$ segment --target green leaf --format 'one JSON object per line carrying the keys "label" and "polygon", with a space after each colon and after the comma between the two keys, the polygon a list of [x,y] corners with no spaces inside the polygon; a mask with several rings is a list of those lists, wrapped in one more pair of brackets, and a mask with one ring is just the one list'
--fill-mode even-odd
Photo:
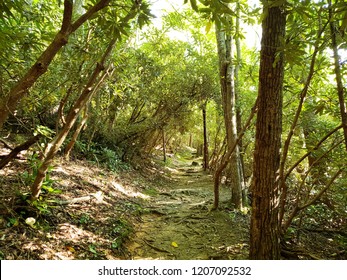
{"label": "green leaf", "polygon": [[10,17],[15,18],[15,17],[8,7],[6,7],[8,6],[4,4],[0,4],[0,10],[2,11]]}
{"label": "green leaf", "polygon": [[197,5],[197,1],[195,0],[190,0],[191,6],[194,11],[198,12],[199,10]]}
{"label": "green leaf", "polygon": [[94,245],[89,245],[89,251],[95,254],[98,254],[96,250]]}
{"label": "green leaf", "polygon": [[201,13],[205,13],[210,14],[212,11],[212,9],[207,7],[203,7],[199,9],[200,14]]}
{"label": "green leaf", "polygon": [[288,1],[286,0],[277,0],[273,1],[269,1],[268,5],[267,3],[268,7],[272,8],[270,7],[278,7],[283,5]]}
{"label": "green leaf", "polygon": [[208,34],[212,26],[212,22],[210,21],[209,21],[206,26],[205,30],[206,34]]}

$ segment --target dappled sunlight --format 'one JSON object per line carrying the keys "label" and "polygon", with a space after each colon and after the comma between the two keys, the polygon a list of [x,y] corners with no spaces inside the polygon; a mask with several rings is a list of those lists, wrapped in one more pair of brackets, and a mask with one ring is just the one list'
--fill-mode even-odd
{"label": "dappled sunlight", "polygon": [[[74,185],[78,185],[80,187],[84,187],[89,184],[93,189],[98,189],[103,191],[102,194],[97,196],[91,195],[96,198],[98,203],[102,202],[104,196],[111,195],[115,197],[120,197],[121,194],[127,197],[135,198],[148,199],[148,196],[138,191],[135,187],[125,183],[121,184],[117,182],[117,179],[114,175],[110,174],[108,176],[101,172],[100,168],[93,166],[84,166],[71,163],[72,164],[64,168],[59,166],[54,169],[54,174],[53,178],[57,177],[57,181],[61,186],[65,188],[70,187]],[[78,188],[75,188],[76,194],[80,195],[79,194]],[[61,198],[67,199],[62,193]],[[96,194],[101,193],[99,190]]]}
{"label": "dappled sunlight", "polygon": [[[24,244],[22,248],[25,250],[38,253],[41,259],[71,260],[76,259],[80,259],[87,256],[91,251],[96,250],[95,246],[102,244],[107,245],[107,248],[111,246],[112,241],[101,237],[93,232],[83,229],[75,225],[68,223],[63,223],[58,225],[57,230],[52,234],[47,234],[46,238],[52,241],[44,243],[40,240],[36,238],[33,240]],[[110,250],[105,249],[103,252],[107,259],[116,259]],[[55,244],[54,248],[50,247],[53,243]],[[90,243],[89,247],[85,246]]]}
{"label": "dappled sunlight", "polygon": [[116,190],[120,192],[128,197],[133,197],[145,199],[151,198],[147,195],[145,195],[140,192],[136,191],[135,189],[128,186],[129,187],[124,187],[124,186],[116,182],[111,182],[111,184],[115,190]]}
{"label": "dappled sunlight", "polygon": [[93,243],[99,241],[108,241],[105,239],[101,238],[97,235],[91,232],[78,227],[75,225],[68,223],[64,223],[59,225],[58,226],[57,232],[52,235],[52,238],[62,240],[65,242],[69,241],[73,242],[77,242],[80,240],[84,240],[84,242],[89,242]]}
{"label": "dappled sunlight", "polygon": [[55,172],[65,174],[63,175],[68,175],[69,177],[70,173],[65,170],[65,169],[60,165],[54,168],[54,170]]}
{"label": "dappled sunlight", "polygon": [[175,174],[179,174],[180,172],[180,171],[174,168],[173,168],[166,166],[165,169],[170,172]]}
{"label": "dappled sunlight", "polygon": [[3,168],[5,169],[1,169],[0,172],[0,176],[5,176],[3,177],[7,176],[10,176],[17,175],[17,171],[16,173],[15,169],[11,169]]}
{"label": "dappled sunlight", "polygon": [[180,200],[176,200],[174,201],[159,201],[155,203],[158,205],[174,205],[181,204],[184,202]]}

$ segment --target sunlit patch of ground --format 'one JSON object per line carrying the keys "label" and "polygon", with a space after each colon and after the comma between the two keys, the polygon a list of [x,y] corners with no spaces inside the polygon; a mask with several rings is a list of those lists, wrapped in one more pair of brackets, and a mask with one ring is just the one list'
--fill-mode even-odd
{"label": "sunlit patch of ground", "polygon": [[[117,173],[111,172],[89,163],[82,161],[73,161],[69,162],[59,159],[54,162],[54,167],[50,174],[50,179],[54,181],[52,187],[58,193],[42,193],[40,206],[45,207],[43,212],[21,200],[20,193],[24,194],[29,193],[30,187],[23,184],[22,173],[31,172],[30,165],[25,161],[14,161],[0,171],[0,181],[1,185],[0,194],[2,201],[0,205],[0,259],[112,259],[127,258],[127,253],[123,246],[124,242],[132,232],[133,225],[144,210],[140,203],[149,196],[142,193],[150,186],[140,174],[129,171]],[[36,222],[33,227],[25,223],[27,217],[33,217]]]}

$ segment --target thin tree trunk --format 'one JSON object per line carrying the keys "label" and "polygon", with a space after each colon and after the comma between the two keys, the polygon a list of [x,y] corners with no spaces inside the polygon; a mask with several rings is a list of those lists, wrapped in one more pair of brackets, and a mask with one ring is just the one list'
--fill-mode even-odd
{"label": "thin tree trunk", "polygon": [[73,134],[72,138],[68,144],[67,145],[64,152],[64,156],[66,160],[69,160],[70,156],[70,154],[75,144],[80,133],[84,127],[87,121],[89,116],[88,113],[88,104],[86,104],[83,115],[82,120],[81,120]]}
{"label": "thin tree trunk", "polygon": [[208,147],[207,130],[206,113],[206,101],[203,105],[202,111],[203,121],[203,136],[204,140],[203,163],[203,167],[204,171],[208,170],[209,168],[209,156]]}
{"label": "thin tree trunk", "polygon": [[163,161],[165,162],[167,161],[166,150],[166,144],[165,131],[163,127],[162,129],[162,139],[163,155]]}
{"label": "thin tree trunk", "polygon": [[[212,154],[209,160],[209,168],[215,170],[215,166],[218,159],[219,158],[224,145],[224,144],[219,141],[218,138],[221,129],[222,123],[221,121],[218,125],[217,130],[214,137],[214,142],[213,140],[214,145],[213,149]],[[218,123],[218,122],[216,119],[216,123]]]}
{"label": "thin tree trunk", "polygon": [[[219,62],[220,78],[222,98],[222,102],[224,114],[224,120],[226,132],[228,150],[232,149],[236,140],[237,136],[236,104],[235,103],[234,74],[234,67],[232,61],[232,39],[231,34],[228,34],[227,30],[223,30],[216,25],[216,34]],[[229,172],[231,180],[231,194],[232,192],[231,201],[232,205],[237,209],[241,209],[242,205],[242,186],[241,169],[239,157],[240,157],[238,144],[234,150],[234,154],[231,154],[229,165]]]}
{"label": "thin tree trunk", "polygon": [[216,170],[214,176],[214,204],[212,210],[216,210],[218,208],[219,200],[219,190],[220,178],[223,171],[226,167],[229,162],[230,158],[236,147],[238,143],[242,138],[247,129],[251,126],[251,122],[256,113],[258,109],[258,101],[256,101],[254,106],[252,107],[251,112],[247,120],[242,129],[239,133],[237,138],[232,148],[229,150],[227,152],[222,158],[220,164]]}
{"label": "thin tree trunk", "polygon": [[80,96],[76,101],[70,110],[66,118],[66,122],[60,131],[56,136],[51,143],[48,144],[46,148],[41,166],[39,167],[37,176],[31,188],[32,195],[32,199],[35,200],[39,197],[41,191],[41,187],[47,172],[48,168],[51,164],[54,157],[63,143],[72,127],[76,121],[78,116],[82,109],[87,103],[90,99],[95,91],[95,89],[98,79],[99,74],[106,69],[104,65],[108,57],[112,51],[117,40],[113,39],[109,44],[100,62],[96,66],[85,87]]}
{"label": "thin tree trunk", "polygon": [[333,51],[334,63],[334,68],[336,80],[338,97],[339,101],[341,118],[343,127],[345,143],[345,147],[347,151],[347,114],[345,101],[344,97],[345,91],[342,80],[342,77],[340,65],[340,61],[338,51],[337,40],[336,35],[337,31],[336,26],[334,22],[333,16],[333,12],[331,0],[328,1],[329,5],[329,16],[331,36],[332,47]]}
{"label": "thin tree trunk", "polygon": [[16,147],[6,156],[0,161],[0,169],[1,169],[5,166],[20,153],[20,152],[28,149],[39,140],[42,136],[43,135],[39,134],[35,136],[34,136],[22,144]]}
{"label": "thin tree trunk", "polygon": [[278,49],[282,46],[285,35],[286,18],[285,5],[271,7],[265,2],[263,9],[264,17],[262,24],[262,35],[260,59],[259,84],[258,95],[258,111],[257,115],[252,185],[251,189],[252,193],[252,209],[250,235],[250,259],[280,259],[280,233],[278,220],[279,196],[279,184],[278,175],[280,163],[280,156],[282,125],[282,104],[283,98],[282,94],[284,70],[284,60],[283,53],[278,53]]}
{"label": "thin tree trunk", "polygon": [[[235,37],[236,59],[234,79],[235,96],[236,114],[236,130],[241,132],[241,127],[242,123],[241,118],[241,110],[239,105],[238,107],[241,90],[240,89],[239,72],[242,58],[241,51],[241,43],[240,36]],[[243,152],[243,142],[241,138],[238,147],[239,151],[239,155],[237,160],[239,161],[238,166],[239,164],[240,177],[242,196],[242,204],[245,205],[248,203],[247,198],[247,193],[245,179],[244,165]],[[240,20],[241,17],[240,12],[240,4],[238,1],[236,4],[236,34],[241,33]]]}
{"label": "thin tree trunk", "polygon": [[58,111],[57,110],[56,128],[56,133],[60,132],[59,131],[60,126],[65,125],[66,121],[65,120],[64,113],[64,109],[69,97],[70,97],[71,94],[73,89],[73,85],[71,85],[68,89],[65,95],[64,96],[61,100],[59,104]]}
{"label": "thin tree trunk", "polygon": [[51,43],[41,55],[34,64],[23,77],[9,92],[6,99],[1,102],[0,109],[0,130],[10,114],[13,114],[20,100],[25,97],[29,90],[34,84],[40,76],[41,76],[47,71],[50,64],[61,48],[68,43],[69,36],[74,32],[85,22],[100,10],[107,6],[111,0],[101,0],[93,6],[84,14],[73,23],[72,24],[73,6],[73,1],[69,0],[64,0],[64,13],[61,28]]}

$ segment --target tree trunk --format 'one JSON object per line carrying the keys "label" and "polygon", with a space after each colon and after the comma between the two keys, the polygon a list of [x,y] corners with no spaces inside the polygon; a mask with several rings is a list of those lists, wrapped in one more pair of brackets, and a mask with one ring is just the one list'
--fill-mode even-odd
{"label": "tree trunk", "polygon": [[163,161],[165,162],[167,161],[166,148],[166,142],[165,131],[163,127],[162,129],[162,139],[163,155]]}
{"label": "tree trunk", "polygon": [[[98,85],[98,76],[105,68],[104,63],[105,65],[106,60],[112,51],[114,47],[116,41],[114,38],[109,44],[100,62],[96,66],[85,87],[78,99],[75,102],[66,118],[66,122],[60,131],[52,141],[52,142],[48,144],[46,148],[41,166],[39,167],[37,176],[31,188],[32,196],[32,200],[36,200],[39,196],[41,191],[41,187],[46,175],[48,168],[51,164],[54,157],[65,140],[69,132],[73,126],[76,121],[78,116],[83,108],[87,103],[89,101]],[[102,81],[102,77],[99,81]]]}
{"label": "tree trunk", "polygon": [[339,101],[340,108],[340,112],[343,128],[345,144],[346,151],[347,149],[347,115],[346,106],[345,102],[344,95],[345,90],[343,84],[341,70],[340,65],[340,61],[338,51],[337,38],[336,33],[338,32],[333,18],[333,12],[331,0],[329,0],[329,17],[330,23],[331,39],[333,52],[334,62],[334,68],[336,80],[338,97]]}
{"label": "tree trunk", "polygon": [[250,259],[280,259],[280,233],[278,212],[279,204],[279,194],[278,190],[279,186],[278,175],[280,163],[280,156],[282,125],[282,102],[283,98],[282,93],[284,70],[284,60],[283,53],[278,52],[284,40],[286,21],[286,14],[284,10],[284,5],[272,7],[264,3],[263,11],[265,16],[262,23],[263,34],[262,34],[259,77],[258,102],[253,170],[252,190],[252,209],[250,235]]}
{"label": "tree trunk", "polygon": [[43,135],[39,134],[35,136],[34,136],[22,144],[16,147],[6,156],[0,161],[0,169],[1,169],[7,165],[12,159],[16,158],[16,157],[20,152],[28,149],[39,140],[42,136]]}
{"label": "tree trunk", "polygon": [[[234,81],[234,67],[232,63],[232,36],[225,29],[223,30],[216,25],[216,35],[219,61],[220,79],[223,109],[224,113],[224,120],[226,132],[228,150],[231,150],[237,138],[237,126]],[[240,209],[242,206],[242,184],[239,147],[238,144],[230,158],[228,174],[229,173],[231,180],[231,194],[232,192],[231,202],[236,209]]]}
{"label": "tree trunk", "polygon": [[75,144],[80,133],[85,125],[87,121],[89,116],[88,113],[88,105],[87,103],[84,109],[84,114],[81,120],[73,134],[72,138],[68,144],[67,145],[64,152],[64,156],[66,160],[69,160],[70,156],[70,154]]}
{"label": "tree trunk", "polygon": [[206,101],[203,105],[202,111],[203,119],[203,136],[204,140],[203,157],[203,167],[204,171],[208,170],[209,166],[209,157],[208,148],[207,131],[206,114]]}
{"label": "tree trunk", "polygon": [[191,147],[193,146],[193,135],[194,134],[190,133],[188,146]]}
{"label": "tree trunk", "polygon": [[30,89],[38,79],[41,76],[47,71],[50,64],[61,48],[68,43],[69,36],[91,17],[100,10],[107,6],[111,0],[101,0],[73,23],[72,24],[73,5],[73,1],[69,0],[64,0],[64,13],[61,28],[51,43],[23,77],[10,91],[7,96],[0,105],[0,130],[10,114],[14,114],[15,109],[22,98],[24,98]]}
{"label": "tree trunk", "polygon": [[242,138],[247,129],[249,128],[258,108],[258,101],[256,100],[255,104],[252,108],[251,112],[246,122],[243,127],[239,133],[237,138],[232,148],[233,149],[228,150],[226,154],[222,156],[221,162],[217,169],[216,168],[214,179],[214,204],[212,210],[214,210],[218,208],[219,198],[219,188],[220,178],[223,171],[227,165],[229,161],[231,156],[239,142]]}
{"label": "tree trunk", "polygon": [[[240,92],[241,92],[240,87],[240,80],[239,75],[241,62],[242,58],[241,51],[241,43],[240,36],[235,37],[236,59],[234,79],[235,97],[235,104],[239,104]],[[248,202],[247,194],[249,192],[246,188],[245,175],[244,168],[243,147],[243,143],[241,138],[238,145],[239,155],[238,159],[240,168],[240,175],[242,194],[242,204],[247,206]],[[235,25],[237,34],[242,32],[240,25],[240,17],[241,19],[240,10],[240,4],[238,1],[236,4],[236,23]],[[237,132],[241,131],[242,122],[241,121],[241,111],[240,106],[236,106],[236,120]]]}

